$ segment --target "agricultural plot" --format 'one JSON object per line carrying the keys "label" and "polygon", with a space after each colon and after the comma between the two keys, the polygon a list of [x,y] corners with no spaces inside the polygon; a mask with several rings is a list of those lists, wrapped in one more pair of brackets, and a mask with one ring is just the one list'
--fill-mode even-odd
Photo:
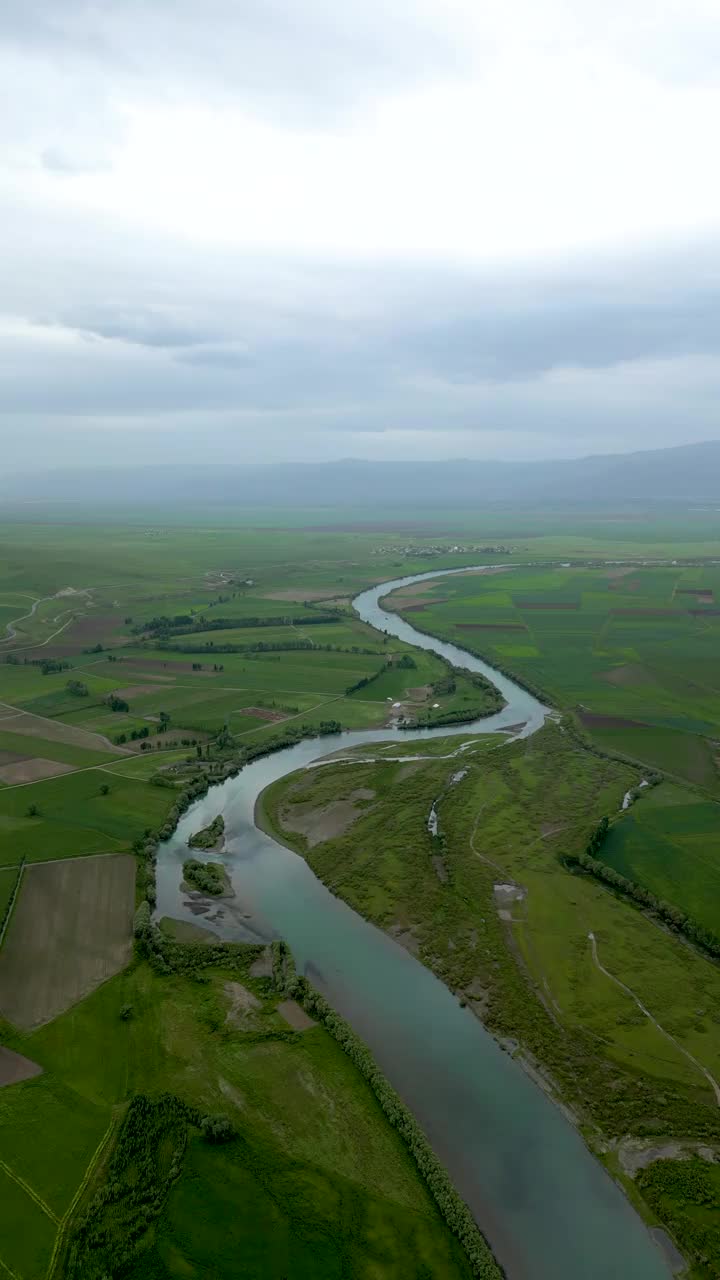
{"label": "agricultural plot", "polygon": [[48,1263],[54,1244],[58,1223],[49,1216],[23,1186],[0,1165],[0,1229],[2,1233],[1,1270],[12,1276],[22,1276],[24,1280],[44,1280]]}
{"label": "agricultural plot", "polygon": [[634,568],[625,573],[611,568],[586,569],[570,567],[555,569],[512,569],[501,575],[463,575],[426,584],[421,609],[411,615],[413,625],[468,648],[544,691],[560,706],[578,711],[592,735],[614,749],[720,793],[715,739],[720,737],[720,678],[716,661],[720,639],[720,616],[709,600],[720,600],[720,574],[717,569]]}
{"label": "agricultural plot", "polygon": [[8,732],[0,728],[0,751],[6,764],[15,764],[32,760],[52,761],[79,769],[105,764],[109,765],[122,757],[109,746],[102,750],[86,750],[70,743]]}
{"label": "agricultural plot", "polygon": [[621,874],[649,889],[656,897],[672,903],[716,934],[720,935],[720,806],[703,800],[697,793],[668,784],[643,795],[628,811],[611,826],[599,856]]}
{"label": "agricultural plot", "polygon": [[112,744],[104,737],[80,726],[66,725],[57,720],[25,713],[15,710],[6,712],[0,708],[0,731],[18,737],[65,745],[86,752],[113,754]]}
{"label": "agricultural plot", "polygon": [[[17,863],[25,856],[30,862],[100,853],[126,851],[146,827],[158,828],[172,803],[172,793],[104,770],[91,769],[27,786],[8,788],[0,792],[0,834],[3,864]],[[102,787],[108,787],[108,794],[103,794]]]}
{"label": "agricultural plot", "polygon": [[0,1045],[0,1088],[33,1078],[42,1073],[42,1068],[22,1055]]}
{"label": "agricultural plot", "polygon": [[24,1280],[45,1280],[54,1247],[60,1220],[67,1211],[94,1154],[108,1129],[110,1108],[98,1106],[51,1070],[0,1090],[0,1146],[4,1177],[3,1190],[13,1188],[12,1194],[0,1197],[0,1259]]}
{"label": "agricultural plot", "polygon": [[27,1030],[54,1018],[123,967],[131,956],[131,930],[134,907],[135,861],[130,855],[62,861],[27,867],[0,956],[0,1012],[11,1024]]}

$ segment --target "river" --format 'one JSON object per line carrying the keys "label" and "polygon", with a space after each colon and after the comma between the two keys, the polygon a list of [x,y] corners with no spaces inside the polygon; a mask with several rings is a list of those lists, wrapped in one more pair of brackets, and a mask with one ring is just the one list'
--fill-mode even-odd
{"label": "river", "polygon": [[[368,1044],[388,1078],[412,1110],[471,1210],[510,1280],[667,1280],[671,1273],[664,1257],[635,1211],[562,1113],[433,974],[396,942],[363,919],[324,887],[303,859],[258,829],[254,822],[255,799],[269,783],[338,749],[387,741],[492,731],[524,723],[523,735],[540,728],[548,712],[533,696],[465,650],[418,633],[405,619],[383,610],[378,600],[396,587],[440,576],[438,570],[384,584],[358,595],[354,603],[359,616],[379,629],[492,678],[508,702],[502,712],[474,723],[411,733],[395,730],[350,731],[336,737],[305,741],[247,766],[238,777],[218,785],[185,814],[172,838],[162,845],[157,858],[158,914],[200,922],[227,939],[257,941],[282,936],[289,942],[299,966]],[[208,823],[220,811],[227,827],[225,860],[237,897],[213,908],[211,919],[193,916],[179,887],[189,834]]]}

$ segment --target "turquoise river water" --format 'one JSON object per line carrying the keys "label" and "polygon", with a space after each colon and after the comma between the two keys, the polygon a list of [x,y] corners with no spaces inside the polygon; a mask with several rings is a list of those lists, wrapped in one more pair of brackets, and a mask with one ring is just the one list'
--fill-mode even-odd
{"label": "turquoise river water", "polygon": [[[253,818],[257,796],[273,781],[341,748],[413,738],[494,731],[523,723],[523,736],[540,728],[548,712],[534,697],[463,649],[420,634],[407,621],[382,609],[379,599],[397,587],[439,576],[438,571],[386,583],[359,595],[353,603],[360,617],[378,628],[490,677],[508,700],[503,712],[470,725],[411,733],[392,729],[353,732],[304,742],[249,765],[237,777],[219,785],[190,809],[158,854],[158,914],[194,920],[226,939],[257,941],[282,936],[289,942],[299,966],[368,1044],[381,1067],[415,1115],[470,1208],[510,1280],[667,1280],[671,1273],[663,1254],[626,1198],[589,1151],[566,1117],[434,975],[396,942],[355,913],[321,884],[303,859],[258,829]],[[220,812],[224,815],[227,835],[224,859],[237,896],[199,919],[180,889],[188,836]]]}

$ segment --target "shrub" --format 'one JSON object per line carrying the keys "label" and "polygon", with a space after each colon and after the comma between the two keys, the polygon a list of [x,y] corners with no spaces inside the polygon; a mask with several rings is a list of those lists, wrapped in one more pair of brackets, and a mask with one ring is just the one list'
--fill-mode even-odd
{"label": "shrub", "polygon": [[200,1120],[200,1129],[204,1139],[209,1143],[216,1144],[228,1142],[235,1137],[235,1131],[227,1117],[206,1115]]}

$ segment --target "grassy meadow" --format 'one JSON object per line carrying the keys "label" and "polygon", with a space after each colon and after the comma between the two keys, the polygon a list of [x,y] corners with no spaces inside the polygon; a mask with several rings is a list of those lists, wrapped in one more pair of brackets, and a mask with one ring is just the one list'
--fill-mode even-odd
{"label": "grassy meadow", "polygon": [[[204,1113],[225,1115],[237,1130],[237,1139],[222,1147],[210,1146],[192,1130],[181,1171],[160,1214],[142,1237],[139,1259],[127,1275],[167,1277],[236,1276],[240,1256],[244,1275],[260,1278],[268,1275],[268,1258],[278,1273],[297,1279],[319,1273],[327,1277],[434,1275],[463,1280],[471,1274],[460,1249],[442,1222],[408,1155],[361,1076],[322,1027],[294,1033],[277,1012],[267,980],[242,972],[242,985],[255,996],[256,1008],[234,1014],[237,971],[214,970],[200,983],[187,976],[161,977],[137,962],[63,1016],[25,1037],[5,1026],[3,1040],[44,1067],[42,1076],[0,1091],[0,1148],[8,1185],[0,1201],[0,1259],[25,1280],[45,1278],[58,1232],[66,1244],[72,1235],[67,1214],[110,1125],[116,1135],[130,1096],[171,1092]],[[100,1158],[84,1200],[102,1183],[104,1163]],[[119,1016],[128,1005],[132,1016]]]}

